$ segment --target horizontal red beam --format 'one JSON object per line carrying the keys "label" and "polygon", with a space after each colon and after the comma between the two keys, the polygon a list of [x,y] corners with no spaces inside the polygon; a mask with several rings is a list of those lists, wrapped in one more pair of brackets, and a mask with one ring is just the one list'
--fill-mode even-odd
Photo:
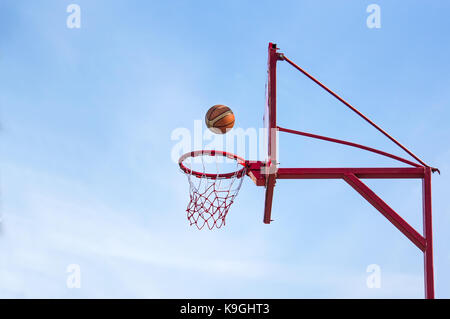
{"label": "horizontal red beam", "polygon": [[371,204],[383,215],[398,229],[408,238],[420,249],[424,252],[426,247],[426,242],[425,238],[421,235],[388,205],[379,197],[366,185],[353,174],[346,174],[343,179],[351,186]]}
{"label": "horizontal red beam", "polygon": [[401,179],[406,178],[408,179],[415,178],[419,179],[424,177],[424,167],[415,168],[417,167],[406,167],[404,168],[279,168],[276,175],[277,179],[341,179],[347,174],[353,174],[359,178],[374,178],[372,179],[396,178]]}

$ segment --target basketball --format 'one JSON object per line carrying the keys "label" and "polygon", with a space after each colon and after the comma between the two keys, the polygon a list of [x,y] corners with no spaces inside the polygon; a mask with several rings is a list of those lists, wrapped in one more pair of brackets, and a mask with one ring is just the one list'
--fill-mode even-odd
{"label": "basketball", "polygon": [[206,126],[213,132],[217,134],[224,134],[234,126],[235,120],[234,114],[230,108],[224,105],[215,105],[210,108],[206,114],[205,119]]}

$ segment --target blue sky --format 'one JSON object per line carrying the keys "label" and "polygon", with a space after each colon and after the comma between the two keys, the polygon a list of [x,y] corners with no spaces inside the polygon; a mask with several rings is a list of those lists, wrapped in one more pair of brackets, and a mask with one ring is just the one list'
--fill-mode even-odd
{"label": "blue sky", "polygon": [[[184,216],[188,198],[188,182],[171,158],[172,132],[178,128],[193,129],[195,120],[201,120],[211,104],[227,104],[235,111],[237,128],[258,128],[262,126],[268,41],[277,42],[285,54],[351,102],[431,165],[441,169],[442,175],[433,175],[433,197],[436,297],[450,298],[449,204],[450,138],[450,86],[448,2],[436,1],[282,1],[276,4],[268,1],[2,1],[0,5],[0,76],[1,164],[0,297],[101,298],[105,297],[146,298],[261,298],[423,298],[423,257],[417,249],[343,181],[279,181],[276,187],[272,225],[262,224],[264,190],[246,180],[229,214],[226,228],[211,232],[190,228]],[[280,63],[278,75],[278,121],[280,126],[346,139],[402,155],[394,145],[285,63]],[[280,135],[280,162],[284,167],[383,166],[399,164],[370,154],[296,136]],[[366,182],[421,233],[421,186],[419,181],[383,181]],[[67,6],[73,2],[81,6],[81,29],[66,28]],[[381,7],[381,29],[366,28],[367,6],[374,3]],[[67,289],[67,265],[80,264],[81,289]],[[381,288],[368,289],[366,266],[373,264],[381,266]]]}

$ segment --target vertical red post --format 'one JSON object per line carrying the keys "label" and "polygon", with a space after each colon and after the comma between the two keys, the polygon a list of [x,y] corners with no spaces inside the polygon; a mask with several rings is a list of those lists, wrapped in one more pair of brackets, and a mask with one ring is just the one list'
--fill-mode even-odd
{"label": "vertical red post", "polygon": [[278,59],[277,48],[276,44],[272,43],[269,43],[268,54],[268,67],[267,108],[265,116],[269,118],[264,119],[267,121],[266,125],[268,140],[268,153],[267,162],[268,166],[266,169],[266,184],[265,205],[265,209],[263,222],[266,224],[270,224],[271,220],[271,214],[274,188],[276,180],[277,158],[276,131],[277,124],[276,119],[276,68]]}
{"label": "vertical red post", "polygon": [[424,253],[424,270],[425,292],[425,299],[434,299],[434,281],[433,258],[432,229],[432,214],[431,181],[431,176],[432,172],[430,167],[425,167],[425,174],[423,180],[423,235],[426,241],[426,247]]}

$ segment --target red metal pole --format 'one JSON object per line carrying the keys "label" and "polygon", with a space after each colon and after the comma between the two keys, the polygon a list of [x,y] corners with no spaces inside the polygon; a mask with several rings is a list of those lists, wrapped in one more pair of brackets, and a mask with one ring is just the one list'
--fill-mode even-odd
{"label": "red metal pole", "polygon": [[270,117],[267,129],[268,139],[268,172],[266,180],[265,209],[263,222],[266,224],[270,224],[271,220],[271,214],[274,188],[276,180],[277,155],[276,136],[276,69],[278,58],[278,56],[276,44],[269,43],[268,66],[268,86],[267,91],[268,105]]}
{"label": "red metal pole", "polygon": [[385,168],[381,167],[371,168],[358,168],[349,167],[347,168],[279,168],[277,172],[277,179],[341,179],[347,174],[354,174],[356,177],[366,179],[407,179],[411,178],[420,179],[424,178],[424,167],[417,168],[413,167],[399,167],[397,168],[393,167]]}
{"label": "red metal pole", "polygon": [[425,298],[430,299],[434,299],[434,281],[433,258],[432,229],[432,219],[431,184],[431,178],[432,170],[428,166],[425,170],[425,175],[423,179],[423,235],[426,241],[426,248],[424,252],[424,270],[425,292]]}
{"label": "red metal pole", "polygon": [[353,174],[347,174],[344,176],[344,180],[366,199],[373,206],[383,215],[398,229],[420,249],[425,252],[426,246],[426,242],[424,238],[411,226],[399,215],[367,186],[358,178]]}

